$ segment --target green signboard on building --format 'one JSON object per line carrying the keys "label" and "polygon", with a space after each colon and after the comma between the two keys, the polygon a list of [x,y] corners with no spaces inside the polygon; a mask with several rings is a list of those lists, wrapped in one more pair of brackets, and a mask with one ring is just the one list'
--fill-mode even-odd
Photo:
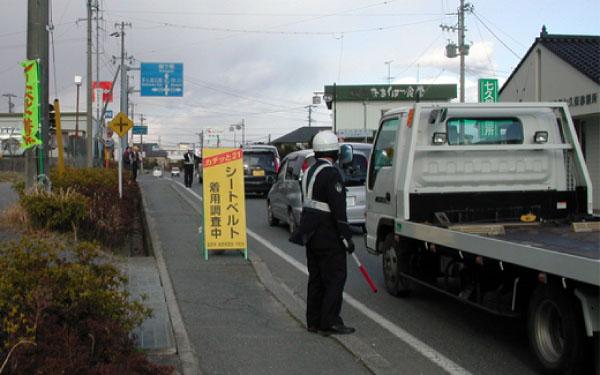
{"label": "green signboard on building", "polygon": [[483,78],[478,80],[479,84],[479,102],[485,103],[494,102],[498,102],[498,80],[496,79]]}
{"label": "green signboard on building", "polygon": [[330,108],[331,102],[338,101],[414,101],[420,100],[427,101],[448,101],[457,97],[457,84],[402,84],[400,85],[329,85],[325,86],[325,91],[324,98]]}

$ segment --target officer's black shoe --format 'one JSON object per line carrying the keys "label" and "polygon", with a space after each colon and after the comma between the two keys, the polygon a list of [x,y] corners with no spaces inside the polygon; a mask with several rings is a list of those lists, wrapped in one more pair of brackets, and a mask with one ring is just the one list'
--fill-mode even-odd
{"label": "officer's black shoe", "polygon": [[318,328],[313,326],[308,326],[307,329],[307,331],[312,333],[316,333],[318,332]]}
{"label": "officer's black shoe", "polygon": [[355,332],[354,328],[343,325],[335,325],[328,329],[329,330],[320,331],[320,334],[324,336],[328,336],[332,334],[351,334]]}

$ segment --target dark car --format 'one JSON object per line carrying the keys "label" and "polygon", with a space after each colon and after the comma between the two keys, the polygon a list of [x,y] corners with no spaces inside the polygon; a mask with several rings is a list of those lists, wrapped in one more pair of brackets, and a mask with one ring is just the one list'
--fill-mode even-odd
{"label": "dark car", "polygon": [[251,145],[243,148],[244,177],[245,187],[246,194],[255,194],[266,195],[274,182],[279,168],[279,155],[277,150],[274,146],[266,145]]}

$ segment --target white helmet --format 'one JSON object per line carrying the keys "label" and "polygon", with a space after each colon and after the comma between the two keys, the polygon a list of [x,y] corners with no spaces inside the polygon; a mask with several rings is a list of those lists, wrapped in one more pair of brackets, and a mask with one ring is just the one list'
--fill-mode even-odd
{"label": "white helmet", "polygon": [[333,132],[329,130],[325,130],[318,133],[314,136],[312,143],[313,150],[316,152],[339,151],[339,145],[337,136]]}

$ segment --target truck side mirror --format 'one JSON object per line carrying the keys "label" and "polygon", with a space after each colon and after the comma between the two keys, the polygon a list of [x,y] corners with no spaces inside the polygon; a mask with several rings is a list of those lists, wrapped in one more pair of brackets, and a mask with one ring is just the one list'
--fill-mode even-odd
{"label": "truck side mirror", "polygon": [[343,144],[340,148],[340,156],[339,160],[341,165],[347,164],[352,162],[353,156],[353,150],[352,146],[347,144]]}

